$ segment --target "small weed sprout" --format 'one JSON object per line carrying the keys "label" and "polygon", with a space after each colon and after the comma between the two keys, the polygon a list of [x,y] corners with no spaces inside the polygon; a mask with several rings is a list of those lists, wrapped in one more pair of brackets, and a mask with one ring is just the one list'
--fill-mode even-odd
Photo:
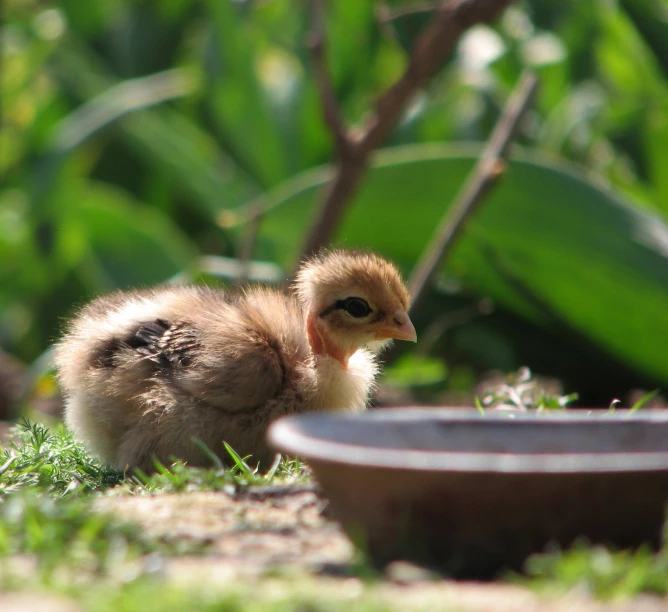
{"label": "small weed sprout", "polygon": [[658,396],[660,389],[655,389],[645,394],[636,401],[631,408],[630,411],[632,413],[640,409],[649,403],[653,399]]}
{"label": "small weed sprout", "polygon": [[491,391],[484,394],[481,399],[476,396],[475,405],[479,412],[484,413],[485,409],[506,410],[517,410],[521,411],[534,410],[540,411],[549,410],[561,410],[578,398],[578,394],[561,395],[548,393],[540,383],[532,378],[531,370],[527,367],[522,367],[517,372],[509,374],[505,377],[505,381],[497,386]]}

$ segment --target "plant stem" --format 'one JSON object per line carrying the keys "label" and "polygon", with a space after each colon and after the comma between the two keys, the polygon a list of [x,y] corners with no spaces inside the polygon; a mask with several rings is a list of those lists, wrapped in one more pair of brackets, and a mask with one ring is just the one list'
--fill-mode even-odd
{"label": "plant stem", "polygon": [[516,87],[505,107],[484,149],[482,154],[456,198],[453,206],[446,211],[429,245],[423,252],[422,256],[409,280],[409,291],[411,295],[411,310],[415,309],[421,301],[437,270],[451,251],[467,220],[481,204],[484,198],[502,177],[505,171],[505,157],[514,136],[533,99],[538,83],[536,76],[526,71],[520,78]]}
{"label": "plant stem", "polygon": [[451,53],[463,33],[473,24],[491,22],[511,0],[447,0],[442,3],[435,17],[419,36],[414,46],[406,69],[397,81],[377,100],[373,114],[365,127],[355,134],[344,125],[326,64],[323,18],[324,0],[312,0],[313,26],[310,45],[313,57],[314,69],[325,120],[333,133],[337,148],[338,159],[334,178],[325,191],[314,222],[307,236],[302,252],[303,257],[309,256],[331,242],[341,219],[368,169],[373,151],[382,144],[394,129],[415,93],[427,83]]}

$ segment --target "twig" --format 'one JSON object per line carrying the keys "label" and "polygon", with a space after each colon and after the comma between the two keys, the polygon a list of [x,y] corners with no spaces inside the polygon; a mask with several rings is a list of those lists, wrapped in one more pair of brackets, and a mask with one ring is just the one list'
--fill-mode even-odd
{"label": "twig", "polygon": [[434,13],[441,5],[443,0],[431,0],[431,1],[415,4],[411,4],[405,7],[401,6],[397,8],[389,6],[386,1],[380,3],[376,11],[381,30],[391,39],[398,42],[398,38],[397,33],[392,24],[393,21],[402,17],[424,13]]}
{"label": "twig", "polygon": [[327,66],[325,46],[324,0],[312,0],[312,28],[309,43],[313,64],[314,73],[323,111],[324,119],[334,136],[338,155],[344,157],[350,145],[346,127],[342,119]]}
{"label": "twig", "polygon": [[389,22],[401,17],[422,13],[431,12],[439,8],[440,3],[436,1],[426,1],[428,2],[414,3],[407,6],[391,7],[384,3],[381,7],[380,13],[381,21],[384,22]]}
{"label": "twig", "polygon": [[454,206],[446,212],[429,245],[425,250],[409,281],[409,290],[412,297],[411,308],[415,309],[422,298],[435,273],[451,250],[466,221],[481,203],[484,197],[504,174],[505,166],[504,158],[521,121],[531,104],[538,82],[533,74],[525,72],[521,77],[514,91],[504,109],[481,156],[455,200]]}
{"label": "twig", "polygon": [[303,256],[308,256],[330,242],[345,209],[355,192],[369,165],[372,152],[386,139],[393,130],[413,96],[434,74],[453,50],[461,35],[473,24],[490,22],[512,0],[445,0],[432,21],[419,36],[411,53],[408,65],[401,77],[377,100],[374,113],[357,138],[352,138],[343,126],[324,61],[324,35],[321,24],[323,6],[321,0],[313,0],[315,43],[312,47],[314,54],[314,67],[325,118],[336,139],[339,156],[334,178],[328,185],[313,225],[307,237],[302,252]]}

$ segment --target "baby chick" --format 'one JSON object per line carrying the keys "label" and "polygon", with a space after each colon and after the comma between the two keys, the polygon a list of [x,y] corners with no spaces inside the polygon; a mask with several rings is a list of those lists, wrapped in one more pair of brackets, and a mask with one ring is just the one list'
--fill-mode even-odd
{"label": "baby chick", "polygon": [[97,299],[82,310],[56,348],[56,363],[60,383],[66,395],[66,422],[73,431],[101,460],[119,469],[137,468],[153,470],[153,456],[164,462],[175,456],[193,465],[206,463],[206,456],[192,438],[199,439],[223,459],[226,455],[223,440],[243,456],[250,455],[266,467],[273,455],[264,438],[269,423],[284,414],[331,409],[364,410],[378,369],[374,354],[391,339],[416,341],[416,332],[407,314],[409,295],[395,266],[372,253],[336,251],[323,253],[303,263],[297,275],[292,296],[268,288],[252,287],[236,293],[199,286],[170,286],[141,291],[119,292]]}

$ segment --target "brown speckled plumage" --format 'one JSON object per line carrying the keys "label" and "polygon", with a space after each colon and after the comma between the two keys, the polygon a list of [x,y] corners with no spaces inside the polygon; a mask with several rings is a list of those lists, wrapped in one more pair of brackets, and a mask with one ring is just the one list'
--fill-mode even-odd
{"label": "brown speckled plumage", "polygon": [[197,438],[224,459],[223,440],[243,456],[250,455],[267,468],[272,454],[265,441],[266,425],[283,414],[313,410],[363,410],[378,370],[372,349],[393,337],[414,340],[414,330],[406,314],[408,294],[395,267],[374,254],[331,251],[304,263],[297,277],[294,296],[255,286],[235,293],[198,286],[170,286],[141,291],[119,292],[98,299],[82,309],[55,350],[59,380],[67,398],[66,420],[72,431],[102,460],[118,468],[138,467],[152,471],[154,456],[167,463],[172,455],[193,464],[207,463],[203,453],[192,440]]}

